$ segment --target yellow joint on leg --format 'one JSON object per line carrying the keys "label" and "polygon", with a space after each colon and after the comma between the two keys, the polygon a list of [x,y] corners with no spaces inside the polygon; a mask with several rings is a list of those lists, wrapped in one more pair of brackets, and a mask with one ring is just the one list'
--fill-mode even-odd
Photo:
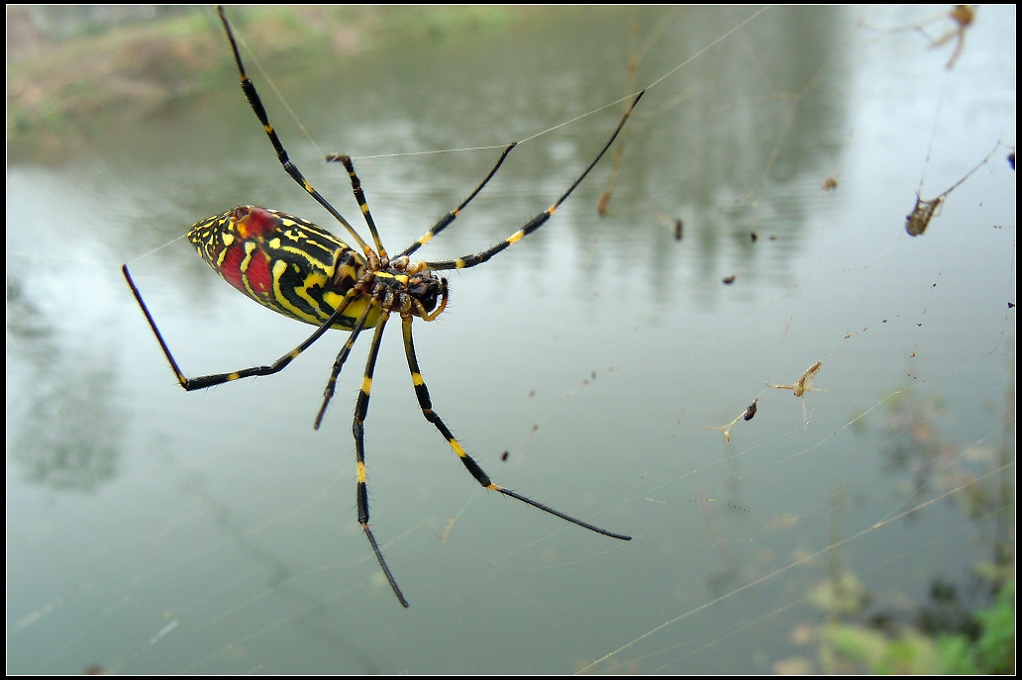
{"label": "yellow joint on leg", "polygon": [[424,380],[420,372],[413,372],[412,375],[413,385],[419,386],[424,384]]}
{"label": "yellow joint on leg", "polygon": [[394,280],[401,284],[407,284],[409,280],[409,276],[406,274],[395,274],[381,271],[375,273],[376,278],[389,278]]}
{"label": "yellow joint on leg", "polygon": [[238,372],[236,372],[229,374],[226,378],[227,381],[232,381],[237,379],[241,376],[240,375]]}
{"label": "yellow joint on leg", "polygon": [[467,454],[460,444],[456,439],[452,438],[449,441],[450,445],[456,454],[461,458],[467,457]]}
{"label": "yellow joint on leg", "polygon": [[359,461],[356,465],[357,483],[364,484],[366,480],[366,471],[365,466],[363,462]]}
{"label": "yellow joint on leg", "polygon": [[372,378],[365,376],[363,380],[361,389],[363,393],[368,395],[370,393],[372,385]]}
{"label": "yellow joint on leg", "polygon": [[513,244],[517,242],[522,239],[525,235],[524,231],[520,230],[506,239],[509,244]]}

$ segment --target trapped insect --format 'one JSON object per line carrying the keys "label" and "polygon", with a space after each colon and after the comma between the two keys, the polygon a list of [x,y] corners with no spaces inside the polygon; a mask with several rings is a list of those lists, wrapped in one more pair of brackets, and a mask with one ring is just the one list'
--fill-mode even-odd
{"label": "trapped insect", "polygon": [[333,327],[349,333],[333,365],[314,425],[318,430],[333,395],[340,372],[361,332],[374,329],[354,414],[353,431],[356,454],[356,499],[358,520],[395,595],[403,606],[409,606],[370,529],[363,426],[368,410],[372,380],[383,333],[391,314],[400,317],[406,359],[418,403],[425,418],[435,426],[478,484],[594,532],[623,541],[632,537],[605,530],[493,483],[476,461],[470,456],[434,410],[413,346],[413,320],[433,321],[445,310],[448,300],[448,281],[435,272],[478,266],[541,227],[580,184],[612,145],[644,92],[637,94],[603,148],[554,204],[498,244],[480,252],[444,261],[416,261],[408,257],[449,226],[495,175],[516,144],[507,146],[488,174],[461,204],[441,218],[421,237],[394,257],[387,252],[373,219],[352,160],[346,155],[329,156],[326,160],[342,162],[348,173],[352,189],[372,240],[372,246],[361,237],[353,226],[310,184],[288,156],[246,71],[230,24],[222,7],[217,9],[237,65],[243,91],[286,173],[339,222],[356,247],[309,221],[274,210],[248,205],[241,206],[195,223],[186,236],[200,255],[221,277],[249,298],[274,311],[317,328],[305,341],[270,364],[189,379],[180,369],[125,264],[121,269],[181,386],[188,392],[240,379],[278,373]]}

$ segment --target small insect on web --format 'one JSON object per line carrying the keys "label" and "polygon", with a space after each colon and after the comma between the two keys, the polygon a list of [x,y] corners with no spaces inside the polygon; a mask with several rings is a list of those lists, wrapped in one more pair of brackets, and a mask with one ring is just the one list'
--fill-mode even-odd
{"label": "small insect on web", "polygon": [[247,204],[195,223],[186,236],[200,255],[221,277],[255,302],[288,317],[317,327],[305,341],[270,364],[189,379],[180,369],[125,264],[121,270],[181,386],[189,392],[244,378],[277,374],[333,327],[349,333],[334,362],[314,425],[318,430],[333,395],[338,377],[351,350],[363,330],[375,328],[354,413],[353,431],[356,453],[356,499],[358,520],[393,591],[403,606],[409,606],[395,579],[370,528],[363,425],[368,411],[373,375],[385,326],[393,313],[400,316],[406,359],[417,401],[424,417],[435,426],[478,484],[591,531],[623,541],[632,537],[605,530],[493,483],[476,461],[468,454],[435,411],[413,347],[412,324],[415,318],[433,322],[445,309],[448,301],[448,281],[434,272],[478,266],[540,228],[581,183],[612,145],[645,91],[636,94],[603,148],[554,204],[498,244],[480,252],[442,261],[413,261],[408,257],[448,227],[493,178],[516,144],[508,145],[484,179],[459,206],[442,217],[420,238],[392,258],[384,247],[351,159],[345,155],[328,156],[327,161],[341,161],[348,173],[352,189],[374,245],[367,244],[352,225],[310,184],[289,157],[268,118],[264,105],[245,69],[231,26],[222,7],[217,8],[235,59],[243,91],[286,173],[339,222],[357,248],[309,221],[280,212]]}
{"label": "small insect on web", "polygon": [[768,387],[774,389],[792,390],[795,397],[802,399],[803,417],[807,428],[809,423],[809,417],[806,410],[805,395],[813,391],[822,391],[813,387],[813,383],[822,366],[822,361],[818,361],[804,371],[796,383],[791,385],[775,384],[767,383]]}
{"label": "small insect on web", "polygon": [[741,420],[748,422],[754,418],[758,410],[758,398],[756,398],[744,411],[727,424],[719,427],[709,427],[705,429],[720,431],[724,436],[727,442],[730,442],[731,428]]}
{"label": "small insect on web", "polygon": [[798,397],[802,397],[807,393],[813,390],[812,385],[818,372],[822,367],[822,361],[817,361],[803,373],[797,382],[791,385],[773,384],[768,382],[767,386],[774,389],[793,390],[794,396]]}

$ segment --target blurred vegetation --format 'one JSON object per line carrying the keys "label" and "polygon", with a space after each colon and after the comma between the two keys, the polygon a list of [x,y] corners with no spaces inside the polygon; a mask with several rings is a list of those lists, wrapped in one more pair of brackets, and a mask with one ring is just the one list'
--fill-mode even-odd
{"label": "blurred vegetation", "polygon": [[[927,634],[921,628],[905,625],[892,630],[884,626],[853,623],[831,622],[799,632],[803,640],[816,642],[818,648],[816,661],[801,657],[782,662],[774,669],[780,672],[804,672],[898,674],[1015,674],[1015,581],[1010,578],[1000,589],[993,604],[959,621],[965,630]],[[820,587],[813,597],[819,607],[837,606],[833,599],[832,584]]]}
{"label": "blurred vegetation", "polygon": [[[883,443],[880,453],[887,473],[905,477],[901,489],[908,519],[936,494],[945,495],[971,521],[982,527],[990,557],[975,563],[963,586],[937,575],[929,583],[928,601],[919,606],[889,604],[883,609],[856,575],[843,566],[841,550],[830,551],[830,578],[812,591],[808,600],[826,616],[824,624],[803,624],[791,633],[794,643],[815,647],[815,656],[796,656],[774,664],[777,673],[966,674],[1015,674],[1014,419],[1015,397],[1012,385],[1005,396],[1003,438],[999,446],[963,445],[942,433],[940,424],[948,419],[941,400],[908,389],[889,402],[878,432]],[[830,540],[836,545],[842,537],[837,519]],[[834,508],[842,506],[841,490],[834,491]]]}
{"label": "blurred vegetation", "polygon": [[[151,114],[172,102],[220,87],[236,78],[234,65],[216,14],[212,7],[11,6],[7,6],[7,130],[9,159],[25,156],[59,157],[83,139]],[[227,14],[245,42],[254,47],[260,60],[285,69],[303,69],[319,63],[327,65],[346,55],[394,48],[414,42],[481,39],[535,16],[536,9],[502,7],[328,7],[229,7]]]}

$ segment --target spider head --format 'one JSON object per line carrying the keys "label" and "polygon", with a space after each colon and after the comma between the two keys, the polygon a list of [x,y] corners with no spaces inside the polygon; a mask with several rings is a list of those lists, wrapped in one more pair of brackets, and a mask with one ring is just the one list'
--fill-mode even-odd
{"label": "spider head", "polygon": [[447,280],[438,276],[434,272],[425,270],[409,276],[406,292],[415,302],[414,306],[420,317],[427,321],[432,321],[443,311],[446,306],[448,298]]}

